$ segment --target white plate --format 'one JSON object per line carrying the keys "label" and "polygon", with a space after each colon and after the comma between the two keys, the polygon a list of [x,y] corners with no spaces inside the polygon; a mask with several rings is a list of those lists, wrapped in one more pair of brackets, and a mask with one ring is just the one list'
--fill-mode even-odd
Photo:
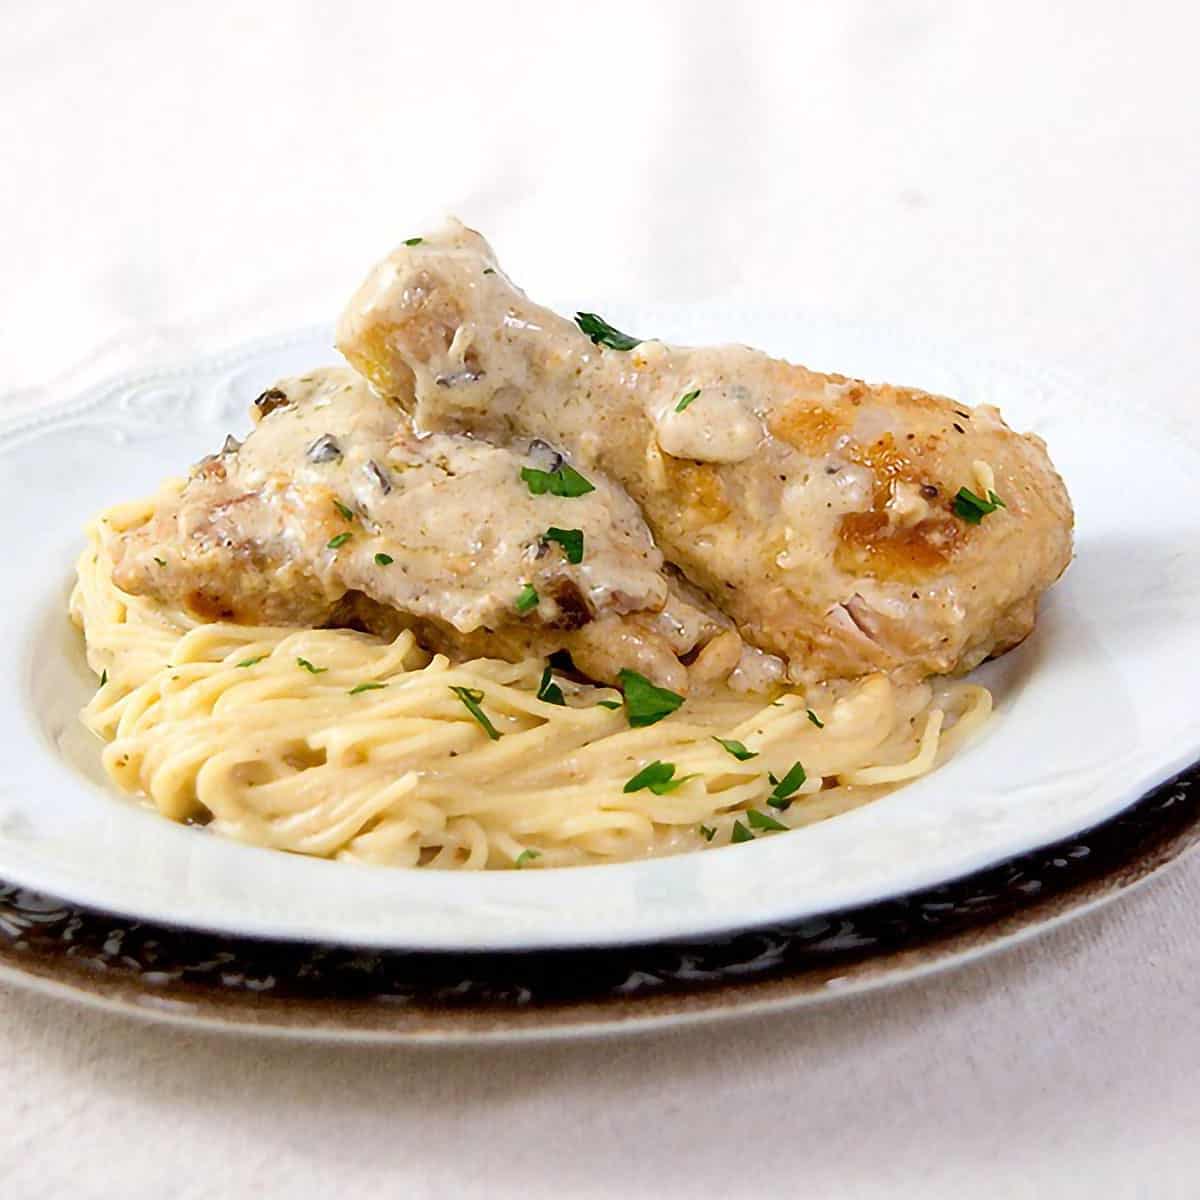
{"label": "white plate", "polygon": [[100,771],[97,747],[76,716],[94,685],[64,607],[85,520],[112,501],[144,493],[248,425],[247,404],[278,377],[335,359],[327,331],[309,331],[175,371],[131,376],[38,413],[0,424],[0,504],[6,516],[0,571],[0,610],[16,647],[0,680],[0,726],[6,738],[0,793],[0,877],[93,907],[167,923],[245,934],[403,948],[490,949],[601,945],[703,935],[861,904],[936,884],[1095,824],[1200,756],[1200,716],[1191,679],[1200,655],[1200,557],[1197,552],[1200,450],[1156,435],[1153,424],[1104,408],[1052,376],[1016,370],[874,330],[775,312],[654,309],[610,313],[620,325],[683,341],[744,340],[819,368],[925,387],[971,403],[998,402],[1014,426],[1044,435],[1078,509],[1078,560],[1051,594],[1035,634],[1018,650],[978,673],[997,694],[998,712],[981,740],[937,773],[864,808],[791,835],[676,858],[566,870],[467,874],[376,869],[318,861],[242,846],[169,822],[111,790]]}

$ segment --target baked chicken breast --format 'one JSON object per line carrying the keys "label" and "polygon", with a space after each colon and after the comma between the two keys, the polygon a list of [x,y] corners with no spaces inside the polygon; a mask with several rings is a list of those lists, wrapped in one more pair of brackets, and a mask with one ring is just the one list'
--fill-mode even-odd
{"label": "baked chicken breast", "polygon": [[[406,243],[373,270],[339,321],[338,347],[376,390],[410,412],[416,437],[455,436],[522,452],[534,438],[548,443],[588,476],[612,480],[633,499],[658,550],[749,645],[783,662],[793,683],[853,677],[884,670],[901,679],[964,671],[1020,642],[1033,627],[1039,597],[1071,559],[1073,514],[1067,492],[1039,437],[1012,432],[993,406],[970,407],[918,390],[820,374],[743,346],[688,348],[625,336],[587,313],[571,322],[531,302],[503,273],[483,237],[453,222],[443,230]],[[648,552],[644,533],[614,496],[609,501],[630,546]],[[650,608],[662,594],[651,586],[658,559],[642,585],[615,589]]]}

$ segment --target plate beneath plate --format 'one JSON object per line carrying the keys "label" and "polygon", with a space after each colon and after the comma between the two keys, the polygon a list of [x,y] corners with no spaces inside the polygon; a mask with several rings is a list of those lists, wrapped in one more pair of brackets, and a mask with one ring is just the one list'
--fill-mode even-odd
{"label": "plate beneath plate", "polygon": [[0,675],[0,878],[87,907],[154,923],[285,941],[463,953],[609,947],[733,936],[738,930],[786,925],[921,892],[1098,825],[1200,757],[1200,722],[1185,665],[1200,660],[1200,565],[1193,512],[1200,450],[1162,434],[1123,403],[1079,392],[1055,375],[1000,366],[964,350],[930,346],[908,336],[790,313],[710,307],[614,311],[618,324],[692,342],[743,340],[821,367],[925,386],[972,403],[999,402],[1013,425],[1045,436],[1078,509],[1078,559],[1048,597],[1037,629],[1024,645],[979,673],[997,695],[997,713],[977,741],[937,772],[860,809],[794,833],[695,854],[606,866],[474,874],[361,868],[241,845],[163,819],[113,792],[100,770],[98,748],[77,717],[96,683],[84,666],[80,639],[64,612],[84,523],[104,505],[145,492],[245,427],[249,400],[277,378],[334,359],[327,331],[308,331],[171,371],[136,375],[0,424],[0,510],[8,514],[0,566],[0,617],[22,656]]}
{"label": "plate beneath plate", "polygon": [[1102,825],[1081,835],[934,889],[826,916],[699,941],[611,949],[472,955],[386,952],[225,937],[149,925],[76,908],[8,885],[0,885],[0,978],[150,1019],[219,1030],[327,1040],[449,1043],[533,1040],[630,1032],[811,1004],[903,981],[994,951],[1115,898],[1200,843],[1200,768],[1199,764]]}

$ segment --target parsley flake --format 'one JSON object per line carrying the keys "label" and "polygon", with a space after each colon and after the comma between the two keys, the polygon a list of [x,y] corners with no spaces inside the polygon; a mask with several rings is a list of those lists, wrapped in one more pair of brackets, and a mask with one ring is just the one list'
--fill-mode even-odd
{"label": "parsley flake", "polygon": [[488,267],[483,270],[482,274],[486,276],[487,275],[491,275],[496,273],[494,268]]}
{"label": "parsley flake", "polygon": [[537,607],[539,600],[538,593],[532,584],[527,582],[522,587],[514,603],[515,608],[517,612],[523,614]]}
{"label": "parsley flake", "polygon": [[620,709],[622,702],[610,700],[597,700],[597,706],[612,710]]}
{"label": "parsley flake", "polygon": [[528,863],[536,859],[541,857],[541,852],[527,847],[515,860],[514,864],[516,868],[522,868]]}
{"label": "parsley flake", "polygon": [[752,828],[767,831],[784,831],[789,830],[787,826],[771,816],[756,810],[750,809],[746,814],[749,823]]}
{"label": "parsley flake", "polygon": [[158,556],[154,556],[153,561],[161,568],[167,565],[165,560]]}
{"label": "parsley flake", "polygon": [[296,662],[299,667],[314,675],[326,672],[328,668],[314,666],[310,661],[304,658],[297,658]]}
{"label": "parsley flake", "polygon": [[576,564],[582,562],[584,550],[584,533],[578,529],[564,529],[556,527],[550,527],[543,535],[543,540],[548,542],[552,541],[558,543],[562,548],[569,563]]}
{"label": "parsley flake", "polygon": [[675,778],[675,764],[655,760],[629,779],[623,787],[623,793],[631,793],[644,789],[648,789],[657,795],[665,795],[675,790],[682,784],[696,776],[692,775]]}
{"label": "parsley flake", "polygon": [[630,727],[642,727],[651,725],[675,712],[683,704],[683,697],[666,689],[658,687],[641,674],[624,668],[617,675],[623,690]]}
{"label": "parsley flake", "polygon": [[393,564],[394,560],[392,556],[382,552],[374,554],[374,560],[377,566],[388,566]]}
{"label": "parsley flake", "polygon": [[107,684],[108,680],[108,673],[106,668],[104,668],[100,677],[99,687],[103,687]]}
{"label": "parsley flake", "polygon": [[367,681],[357,685],[348,691],[348,694],[352,696],[368,691],[386,688],[388,684],[375,681]]}
{"label": "parsley flake", "polygon": [[406,239],[403,244],[406,246],[415,246],[420,244],[425,240],[420,236],[419,236]]}
{"label": "parsley flake", "polygon": [[556,470],[549,472],[529,467],[523,467],[520,472],[521,479],[526,483],[531,493],[535,495],[549,494],[562,497],[573,498],[585,495],[595,490],[594,485],[568,464],[562,464]]}
{"label": "parsley flake", "polygon": [[263,661],[268,657],[265,653],[264,654],[248,658],[236,664],[237,668],[249,668]]}
{"label": "parsley flake", "polygon": [[767,800],[768,805],[780,811],[784,811],[791,805],[793,795],[806,781],[806,772],[801,762],[796,762],[781,780],[769,772],[768,777],[774,788]]}
{"label": "parsley flake", "polygon": [[731,843],[736,844],[746,842],[753,840],[755,835],[749,830],[739,821],[735,821],[733,827],[731,837]]}
{"label": "parsley flake", "polygon": [[686,410],[689,406],[701,393],[701,389],[695,389],[688,392],[681,397],[677,403],[674,410],[677,413],[681,413]]}
{"label": "parsley flake", "polygon": [[561,706],[565,706],[565,699],[561,687],[554,680],[551,666],[547,665],[543,672],[536,695],[538,699],[544,702]]}
{"label": "parsley flake", "polygon": [[810,707],[806,711],[808,720],[819,729],[823,729],[825,724]]}
{"label": "parsley flake", "polygon": [[355,515],[352,509],[351,509],[340,500],[335,498],[333,501],[334,506],[343,518],[348,521],[352,521]]}
{"label": "parsley flake", "polygon": [[726,739],[718,737],[712,738],[738,761],[746,761],[758,756],[758,752],[749,751],[743,742],[733,739]]}
{"label": "parsley flake", "polygon": [[641,340],[621,332],[609,324],[597,314],[584,312],[577,312],[575,319],[577,326],[595,344],[622,351],[630,351],[640,344]]}
{"label": "parsley flake", "polygon": [[983,517],[1007,506],[994,491],[989,490],[985,500],[963,486],[954,497],[953,512],[967,523],[977,525],[981,523]]}
{"label": "parsley flake", "polygon": [[502,735],[495,727],[481,708],[481,703],[484,698],[483,691],[462,686],[451,686],[450,690],[458,697],[473,717],[485,731],[490,740],[499,740]]}
{"label": "parsley flake", "polygon": [[699,832],[704,838],[706,842],[711,842],[716,832],[715,827],[712,827],[701,824],[698,828]]}
{"label": "parsley flake", "polygon": [[352,532],[346,531],[336,535],[328,541],[327,548],[332,549],[338,549],[353,537]]}

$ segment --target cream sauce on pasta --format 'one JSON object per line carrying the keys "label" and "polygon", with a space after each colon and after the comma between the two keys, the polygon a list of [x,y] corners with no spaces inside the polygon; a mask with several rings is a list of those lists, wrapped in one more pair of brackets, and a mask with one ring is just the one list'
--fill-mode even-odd
{"label": "cream sauce on pasta", "polygon": [[[85,633],[89,663],[103,681],[82,719],[104,741],[103,764],[121,790],[144,797],[169,819],[208,824],[214,831],[246,842],[298,853],[388,866],[483,869],[571,866],[707,848],[794,829],[854,808],[943,762],[986,718],[992,702],[985,688],[946,680],[899,686],[882,675],[807,691],[748,695],[727,689],[686,701],[677,712],[645,728],[631,728],[618,691],[555,678],[565,704],[537,698],[546,663],[540,659],[451,661],[423,650],[407,630],[392,641],[346,630],[211,623],[115,587],[105,535],[145,522],[149,501],[113,507],[93,525],[71,601],[71,613]],[[638,774],[653,764],[671,764],[673,788],[625,790]],[[492,738],[456,689],[465,689],[498,736]],[[782,798],[778,780],[796,779],[799,762],[805,779]],[[745,746],[746,757],[735,756],[727,746]]]}

